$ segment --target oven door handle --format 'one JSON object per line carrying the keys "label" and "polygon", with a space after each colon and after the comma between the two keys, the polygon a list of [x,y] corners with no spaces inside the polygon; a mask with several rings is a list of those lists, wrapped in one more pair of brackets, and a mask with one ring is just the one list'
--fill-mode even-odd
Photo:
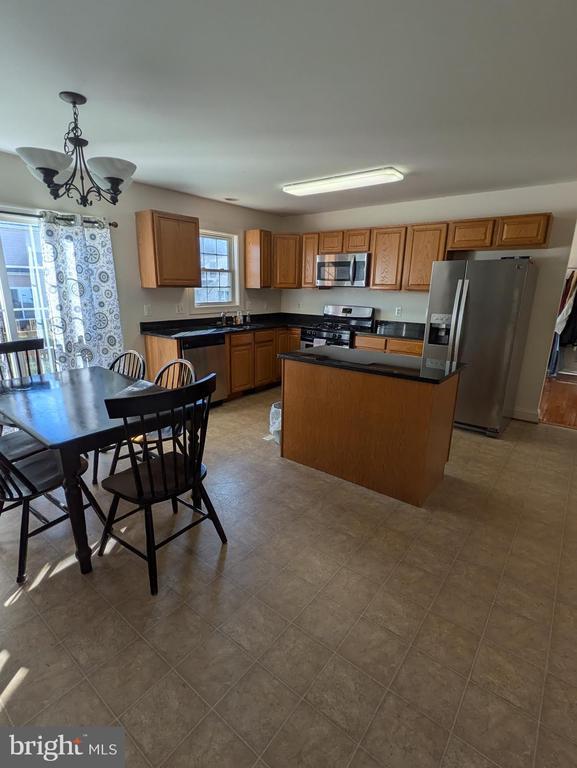
{"label": "oven door handle", "polygon": [[356,271],[356,258],[354,255],[351,260],[350,271],[350,282],[353,287],[355,285]]}

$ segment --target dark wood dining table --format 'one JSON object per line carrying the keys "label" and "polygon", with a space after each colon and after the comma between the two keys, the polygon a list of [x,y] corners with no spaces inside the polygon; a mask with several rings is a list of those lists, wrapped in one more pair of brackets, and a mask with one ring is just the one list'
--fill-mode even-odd
{"label": "dark wood dining table", "polygon": [[104,400],[115,396],[158,392],[160,388],[146,382],[139,382],[105,368],[95,366],[56,373],[48,373],[21,380],[5,380],[0,383],[0,411],[9,421],[30,434],[50,449],[58,452],[61,460],[67,506],[81,572],[85,574],[91,572],[91,549],[88,543],[82,493],[79,482],[82,454],[116,443],[125,435],[122,420],[109,418]]}

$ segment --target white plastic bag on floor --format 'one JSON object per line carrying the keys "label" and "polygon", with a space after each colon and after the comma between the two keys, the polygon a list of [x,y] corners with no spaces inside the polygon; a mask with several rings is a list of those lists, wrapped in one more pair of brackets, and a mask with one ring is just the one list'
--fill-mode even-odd
{"label": "white plastic bag on floor", "polygon": [[269,430],[272,437],[279,445],[280,441],[282,422],[282,413],[281,402],[279,401],[272,404],[270,413]]}

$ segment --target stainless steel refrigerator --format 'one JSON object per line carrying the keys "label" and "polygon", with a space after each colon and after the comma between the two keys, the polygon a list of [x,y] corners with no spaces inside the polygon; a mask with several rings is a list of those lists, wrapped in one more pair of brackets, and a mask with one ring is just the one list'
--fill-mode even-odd
{"label": "stainless steel refrigerator", "polygon": [[436,262],[433,266],[424,342],[423,361],[425,365],[449,369],[457,362],[464,364],[460,379],[455,419],[457,425],[495,436],[501,433],[512,416],[529,320],[535,281],[535,266],[526,258],[495,258],[488,259]]}

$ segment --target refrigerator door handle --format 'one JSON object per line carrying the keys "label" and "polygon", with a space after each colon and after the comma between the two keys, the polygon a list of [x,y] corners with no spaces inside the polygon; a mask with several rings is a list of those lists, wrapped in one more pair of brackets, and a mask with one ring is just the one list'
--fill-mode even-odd
{"label": "refrigerator door handle", "polygon": [[461,296],[463,284],[463,279],[458,279],[454,300],[453,308],[451,316],[451,325],[447,353],[447,362],[450,363],[453,359],[453,348],[455,341],[455,335],[458,318],[458,313],[459,303]]}
{"label": "refrigerator door handle", "polygon": [[455,338],[454,351],[452,361],[455,365],[458,361],[459,350],[461,338],[464,313],[466,304],[469,286],[469,279],[465,279],[463,285],[462,298],[459,309],[459,313]]}

